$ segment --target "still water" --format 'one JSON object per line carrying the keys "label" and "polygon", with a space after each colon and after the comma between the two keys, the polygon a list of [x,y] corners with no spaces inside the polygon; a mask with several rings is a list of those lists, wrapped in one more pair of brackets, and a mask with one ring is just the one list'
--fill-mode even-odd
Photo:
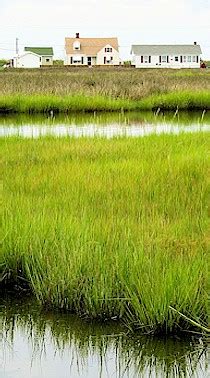
{"label": "still water", "polygon": [[140,137],[151,134],[172,133],[177,134],[183,132],[210,132],[210,112],[204,113],[182,113],[178,115],[167,113],[168,114],[138,113],[112,114],[81,114],[64,116],[30,116],[18,115],[14,116],[0,117],[0,137],[18,136],[20,137],[35,138],[45,136],[68,137],[107,137],[107,138],[128,136],[135,137]]}
{"label": "still water", "polygon": [[76,378],[106,378],[163,377],[198,377],[205,378],[209,376],[208,365],[208,354],[207,343],[199,335],[192,337],[185,335],[181,340],[180,337],[155,338],[150,335],[130,335],[124,327],[116,322],[99,324],[89,322],[69,314],[61,314],[53,312],[45,311],[30,299],[19,300],[15,299],[1,299],[0,312],[0,378],[65,378],[69,377]]}

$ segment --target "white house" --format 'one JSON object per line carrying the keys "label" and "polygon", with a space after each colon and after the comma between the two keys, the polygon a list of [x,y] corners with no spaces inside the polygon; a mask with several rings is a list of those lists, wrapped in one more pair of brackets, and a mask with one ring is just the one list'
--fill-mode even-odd
{"label": "white house", "polygon": [[200,45],[195,42],[191,45],[132,45],[131,49],[132,59],[132,64],[137,68],[172,68],[176,69],[183,68],[199,68],[200,66],[201,55],[202,53]]}
{"label": "white house", "polygon": [[65,65],[81,66],[84,65],[91,66],[96,65],[117,66],[120,64],[118,38],[80,38],[79,33],[76,33],[76,38],[65,38],[65,50],[66,56],[65,61]]}
{"label": "white house", "polygon": [[49,66],[53,65],[53,48],[51,47],[25,47],[24,49],[24,53],[16,56],[11,60],[11,66],[12,66],[16,68],[39,68],[42,66]]}
{"label": "white house", "polygon": [[25,47],[24,50],[26,52],[31,52],[35,54],[39,55],[40,59],[40,66],[52,66],[53,64],[53,57],[54,53],[53,52],[53,48],[51,47]]}
{"label": "white house", "polygon": [[13,60],[12,58],[12,63],[11,65],[15,68],[39,68],[40,66],[40,56],[32,52],[25,52],[24,54],[16,56]]}

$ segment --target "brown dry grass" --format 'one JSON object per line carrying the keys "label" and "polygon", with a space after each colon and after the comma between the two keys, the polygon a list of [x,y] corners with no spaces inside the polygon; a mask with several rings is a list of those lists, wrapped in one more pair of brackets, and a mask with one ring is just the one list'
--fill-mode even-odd
{"label": "brown dry grass", "polygon": [[0,95],[17,93],[26,94],[47,94],[66,95],[73,94],[100,95],[133,99],[140,99],[152,94],[156,94],[186,90],[191,91],[200,90],[210,91],[210,70],[139,70],[132,68],[94,68],[90,69],[86,68],[76,68],[55,67],[46,69],[21,70],[13,69],[0,71]]}

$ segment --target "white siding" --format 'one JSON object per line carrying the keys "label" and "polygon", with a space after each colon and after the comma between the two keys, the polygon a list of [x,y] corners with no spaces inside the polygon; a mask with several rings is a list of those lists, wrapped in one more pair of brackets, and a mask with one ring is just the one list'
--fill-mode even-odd
{"label": "white siding", "polygon": [[[75,52],[76,53],[72,55],[68,55],[66,56],[65,65],[79,65],[77,66],[83,65],[87,65],[87,56],[83,55],[85,54],[80,54],[77,52],[79,51]],[[73,63],[71,63],[71,58],[73,59]],[[83,61],[83,63],[81,62]],[[82,59],[83,57],[83,60]]]}
{"label": "white siding", "polygon": [[14,67],[17,68],[39,68],[41,64],[39,56],[33,53],[32,53],[29,52],[21,56],[17,57],[14,58]]}
{"label": "white siding", "polygon": [[53,56],[43,56],[41,57],[42,59],[41,64],[44,66],[52,66],[53,64]]}
{"label": "white siding", "polygon": [[[200,66],[200,56],[198,56],[198,64],[197,61],[197,56],[193,55],[182,55],[182,63],[181,60],[181,55],[169,55],[168,58],[168,62],[160,62],[160,60],[159,56],[152,56],[151,54],[151,62],[145,62],[145,58],[142,64],[142,59],[140,55],[133,55],[132,63],[137,67],[135,68],[172,68],[176,69],[185,68],[199,68]],[[187,60],[189,56],[191,61],[191,62]],[[175,60],[176,56],[178,59],[178,61]],[[184,57],[186,57],[186,61],[184,61]],[[162,56],[166,56],[165,54]]]}
{"label": "white siding", "polygon": [[[91,65],[104,65],[104,59],[105,57],[106,59],[106,63],[105,65],[109,66],[118,65],[120,64],[119,52],[112,47],[111,45],[106,45],[108,46],[105,46],[98,52],[96,56],[87,55],[81,54],[79,54],[79,51],[75,51],[75,54],[69,55],[67,55],[65,61],[65,65],[79,65],[77,66],[84,65],[88,65],[88,57],[91,57]],[[109,52],[104,51],[106,48],[110,48],[113,50]],[[71,63],[71,58],[73,58],[73,63]],[[83,58],[83,64],[82,61],[82,56]],[[75,59],[76,57],[76,61],[75,63]]]}
{"label": "white siding", "polygon": [[[106,58],[106,65],[119,65],[120,63],[119,52],[116,50],[110,45],[105,45],[102,50],[97,54],[97,65],[104,65],[104,58]],[[110,52],[106,52],[105,49],[107,48],[111,48],[113,50]],[[112,57],[112,61],[111,59]]]}

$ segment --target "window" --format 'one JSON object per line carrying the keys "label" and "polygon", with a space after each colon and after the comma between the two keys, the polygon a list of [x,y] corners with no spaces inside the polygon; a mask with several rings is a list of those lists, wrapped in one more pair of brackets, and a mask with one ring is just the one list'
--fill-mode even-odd
{"label": "window", "polygon": [[73,63],[76,64],[81,64],[82,60],[82,57],[80,55],[77,55],[73,56]]}
{"label": "window", "polygon": [[151,56],[141,56],[141,63],[146,63],[144,64],[151,63]]}
{"label": "window", "polygon": [[106,49],[105,47],[105,52],[112,52],[112,48],[111,47],[107,47]]}
{"label": "window", "polygon": [[188,56],[187,58],[187,62],[190,63],[192,61],[191,56]]}
{"label": "window", "polygon": [[80,42],[79,41],[75,41],[73,44],[73,49],[76,50],[80,50]]}
{"label": "window", "polygon": [[192,62],[196,62],[196,56],[193,56],[192,58]]}
{"label": "window", "polygon": [[161,56],[159,56],[159,63],[169,63],[169,56],[163,55]]}
{"label": "window", "polygon": [[177,56],[175,56],[175,62],[179,62],[179,57]]}
{"label": "window", "polygon": [[48,58],[46,58],[46,62],[50,62],[50,59]]}
{"label": "window", "polygon": [[187,59],[187,57],[185,56],[183,56],[183,62],[186,63]]}
{"label": "window", "polygon": [[104,64],[111,64],[113,61],[113,57],[107,57],[109,58],[105,57],[104,58]]}

